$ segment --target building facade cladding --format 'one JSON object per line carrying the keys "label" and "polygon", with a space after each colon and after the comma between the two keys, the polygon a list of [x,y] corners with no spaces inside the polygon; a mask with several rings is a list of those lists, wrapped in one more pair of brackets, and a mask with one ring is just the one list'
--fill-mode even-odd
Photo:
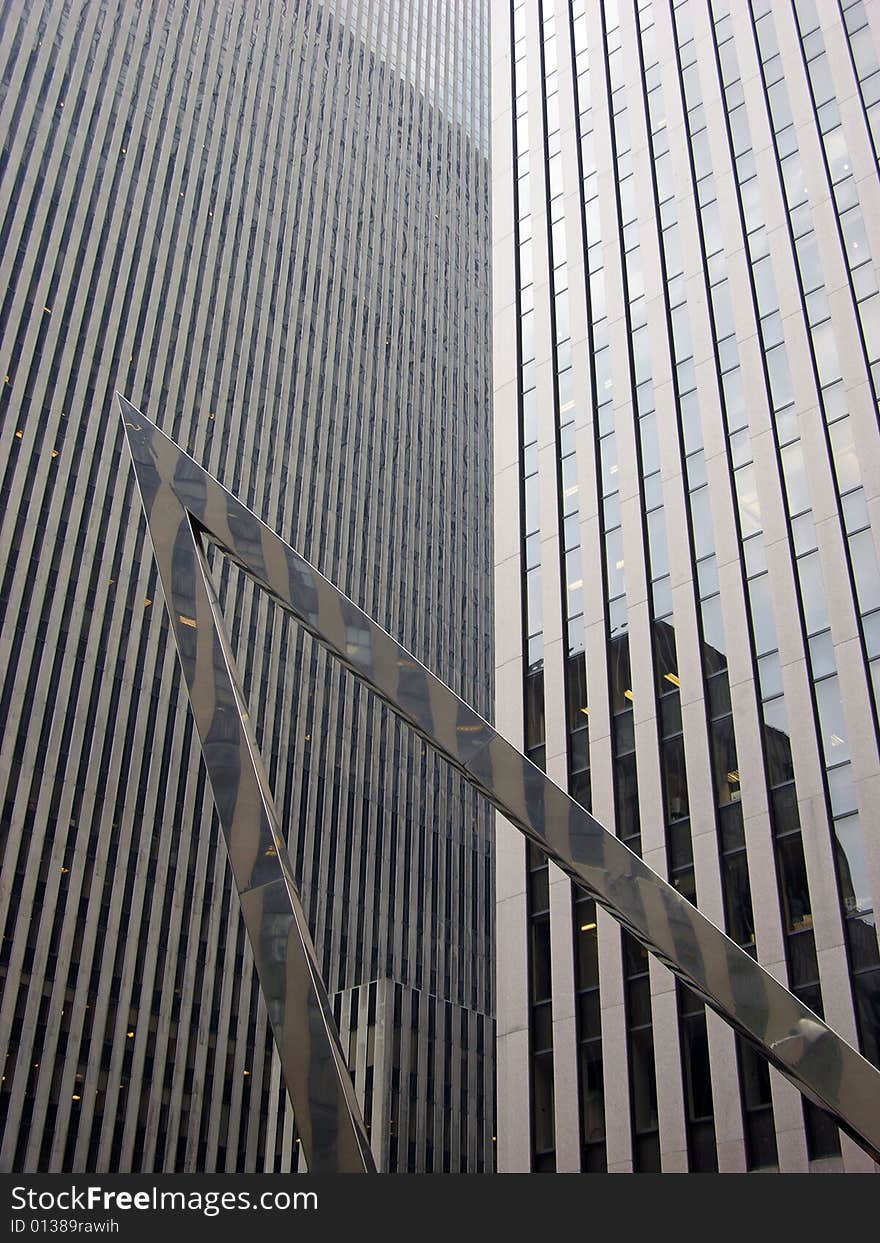
{"label": "building facade cladding", "polygon": [[[266,4],[20,0],[0,12],[4,144],[0,179],[3,261],[2,739],[2,1168],[9,1170],[283,1170],[298,1166],[296,1135],[164,617],[161,595],[112,400],[118,388],[428,665],[488,716],[492,700],[489,382],[488,12],[483,0],[351,0]],[[472,792],[218,558],[213,567],[308,915],[381,1168],[476,1171],[493,1167],[493,821]]]}
{"label": "building facade cladding", "polygon": [[[806,0],[492,0],[493,303],[495,456],[496,721],[529,755],[878,1066],[880,1062],[879,838],[871,829],[880,793],[877,699],[880,688],[880,442],[877,419],[880,390],[880,188],[876,155],[880,112],[880,24],[870,4]],[[872,1163],[597,907],[498,820],[498,1169],[625,1171],[867,1169]]]}

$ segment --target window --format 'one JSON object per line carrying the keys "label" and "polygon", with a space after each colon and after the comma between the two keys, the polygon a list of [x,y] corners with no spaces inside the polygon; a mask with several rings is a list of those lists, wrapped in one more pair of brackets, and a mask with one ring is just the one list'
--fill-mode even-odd
{"label": "window", "polygon": [[861,531],[851,537],[849,543],[860,612],[865,613],[880,608],[880,573],[870,527]]}
{"label": "window", "polygon": [[860,819],[857,814],[834,821],[834,830],[837,858],[837,866],[842,892],[844,911],[849,915],[872,910],[871,890]]}
{"label": "window", "polygon": [[797,567],[803,605],[805,627],[809,636],[828,627],[827,601],[818,550],[798,559]]}
{"label": "window", "polygon": [[792,403],[794,398],[790,374],[784,344],[767,351],[765,356],[767,365],[770,386],[772,407],[776,411],[780,410]]}

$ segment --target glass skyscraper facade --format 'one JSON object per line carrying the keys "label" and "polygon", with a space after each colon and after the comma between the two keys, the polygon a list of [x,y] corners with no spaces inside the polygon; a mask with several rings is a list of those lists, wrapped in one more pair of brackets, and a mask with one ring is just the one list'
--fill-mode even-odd
{"label": "glass skyscraper facade", "polygon": [[[494,394],[496,530],[496,722],[530,757],[874,1063],[880,1067],[880,964],[875,915],[880,897],[878,702],[880,691],[880,436],[880,181],[880,11],[860,0],[492,0]],[[557,870],[498,822],[498,1168],[504,1171],[870,1170],[871,1161]]]}
{"label": "glass skyscraper facade", "polygon": [[[488,716],[493,684],[489,335],[488,18],[486,0],[347,0],[233,4],[230,0],[13,0],[0,8],[0,247],[2,271],[0,614],[2,618],[0,964],[0,1168],[7,1170],[285,1170],[298,1167],[296,1134],[186,702],[113,394],[118,389],[427,665]],[[380,1168],[479,1171],[493,1167],[493,859],[490,815],[470,790],[219,558],[213,567],[294,866]]]}

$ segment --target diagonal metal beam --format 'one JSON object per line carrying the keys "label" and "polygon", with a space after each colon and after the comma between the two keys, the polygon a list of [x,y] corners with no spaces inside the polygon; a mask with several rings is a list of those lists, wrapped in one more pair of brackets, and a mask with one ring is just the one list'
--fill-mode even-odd
{"label": "diagonal metal beam", "polygon": [[204,560],[205,536],[433,747],[574,881],[750,1042],[808,1098],[831,1113],[840,1127],[880,1162],[880,1072],[561,789],[120,395],[120,407],[192,706],[287,1084],[311,1172],[374,1168],[267,783]]}
{"label": "diagonal metal beam", "polygon": [[375,1165],[289,859],[285,839],[252,728],[243,690],[205,557],[204,535],[222,532],[229,546],[237,543],[239,505],[210,477],[120,397],[124,423],[172,628],[254,958],[309,1173],[375,1172]]}

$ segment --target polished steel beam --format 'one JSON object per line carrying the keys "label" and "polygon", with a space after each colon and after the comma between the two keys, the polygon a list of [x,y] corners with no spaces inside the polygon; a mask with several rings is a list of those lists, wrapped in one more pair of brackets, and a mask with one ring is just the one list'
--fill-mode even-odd
{"label": "polished steel beam", "polygon": [[253,731],[241,683],[205,557],[204,536],[243,553],[246,564],[256,531],[242,506],[120,396],[122,415],[172,628],[252,950],[301,1144],[310,1173],[375,1172],[375,1165],[289,859],[285,839]]}
{"label": "polished steel beam", "polygon": [[120,407],[196,723],[303,1148],[311,1172],[373,1169],[367,1141],[299,898],[204,556],[204,539],[215,545],[446,759],[517,828],[784,1074],[805,1096],[831,1113],[840,1127],[880,1162],[880,1072],[553,782],[120,395]]}

